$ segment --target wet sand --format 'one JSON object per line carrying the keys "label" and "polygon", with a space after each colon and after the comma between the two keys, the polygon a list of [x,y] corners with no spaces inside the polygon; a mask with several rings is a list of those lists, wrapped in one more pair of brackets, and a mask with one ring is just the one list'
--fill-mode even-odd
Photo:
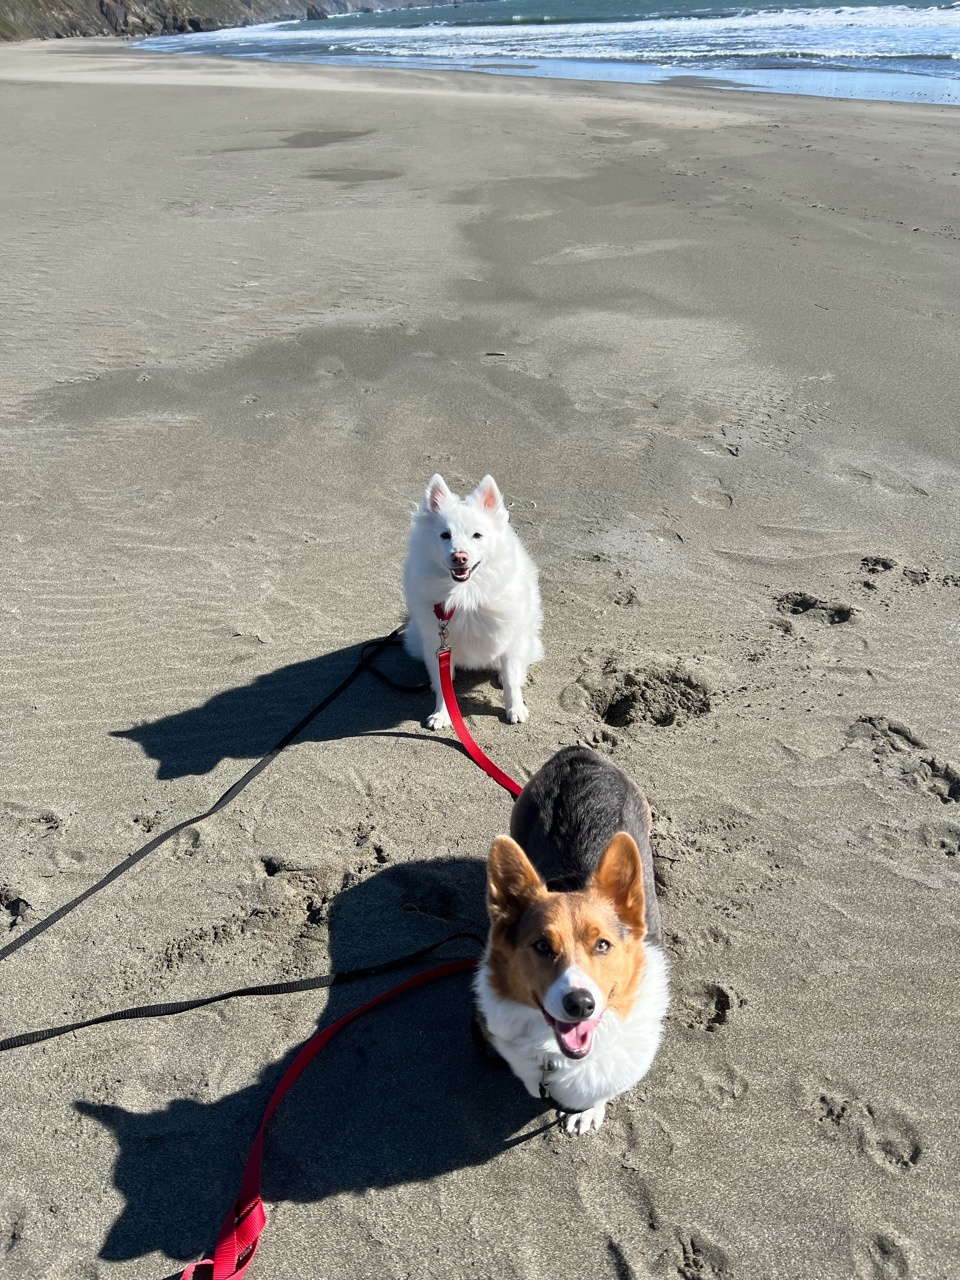
{"label": "wet sand", "polygon": [[[467,983],[453,978],[351,1028],[306,1075],[273,1124],[264,1157],[269,1226],[252,1275],[355,1278],[580,1277],[764,1280],[949,1280],[960,1257],[957,890],[960,884],[958,296],[956,111],[938,108],[438,74],[358,72],[143,56],[105,40],[0,48],[4,352],[0,426],[3,735],[0,739],[0,945],[86,887],[164,826],[203,809],[350,669],[360,643],[398,625],[407,515],[433,470],[462,490],[492,470],[542,575],[546,654],[529,687],[530,722],[509,727],[489,680],[461,681],[462,702],[480,744],[521,780],[561,745],[580,740],[610,754],[651,795],[674,1003],[652,1073],[590,1139],[565,1139],[516,1081],[479,1064],[469,1043]],[[366,964],[483,922],[482,857],[509,820],[509,800],[441,735],[420,728],[430,697],[395,694],[366,677],[223,813],[180,836],[2,965],[2,1035],[150,1002]],[[160,1280],[210,1248],[280,1066],[316,1026],[388,984],[384,979],[322,995],[230,1003],[168,1020],[96,1029],[0,1057],[0,1250],[14,1280]],[[419,672],[392,654],[384,666],[404,680]]]}

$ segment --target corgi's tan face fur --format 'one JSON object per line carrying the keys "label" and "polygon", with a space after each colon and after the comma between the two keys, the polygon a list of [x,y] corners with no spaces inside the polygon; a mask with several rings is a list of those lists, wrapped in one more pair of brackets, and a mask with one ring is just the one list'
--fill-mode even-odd
{"label": "corgi's tan face fur", "polygon": [[488,953],[490,978],[494,991],[503,999],[540,1009],[555,1033],[560,1048],[568,1058],[584,1058],[591,1052],[593,1031],[608,1008],[624,1019],[631,1011],[644,967],[645,904],[641,857],[633,837],[621,831],[612,839],[584,891],[551,893],[519,845],[507,836],[498,837],[491,850],[488,866],[488,908],[492,924]]}

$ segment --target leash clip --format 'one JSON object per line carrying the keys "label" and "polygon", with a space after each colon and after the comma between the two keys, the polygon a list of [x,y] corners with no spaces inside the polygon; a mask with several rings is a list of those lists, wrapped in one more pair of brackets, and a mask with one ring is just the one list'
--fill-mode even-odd
{"label": "leash clip", "polygon": [[448,635],[448,625],[454,613],[454,606],[447,609],[440,603],[436,603],[433,608],[434,613],[438,623],[440,646],[437,651],[438,657],[441,653],[449,652]]}
{"label": "leash clip", "polygon": [[561,1066],[561,1062],[556,1056],[550,1055],[543,1061],[541,1069],[541,1077],[539,1083],[539,1093],[542,1100],[551,1098],[547,1084],[547,1080],[548,1076],[557,1072]]}

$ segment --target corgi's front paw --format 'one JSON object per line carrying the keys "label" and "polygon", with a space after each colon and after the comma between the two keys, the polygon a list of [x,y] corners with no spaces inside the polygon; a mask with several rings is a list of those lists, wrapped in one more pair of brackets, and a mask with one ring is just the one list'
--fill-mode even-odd
{"label": "corgi's front paw", "polygon": [[426,721],[426,727],[431,730],[439,730],[451,726],[451,719],[445,707],[443,709],[436,711],[429,716]]}
{"label": "corgi's front paw", "polygon": [[506,719],[509,724],[524,723],[529,718],[529,711],[524,703],[521,701],[506,709]]}
{"label": "corgi's front paw", "polygon": [[601,1127],[605,1114],[606,1103],[601,1102],[590,1108],[578,1113],[567,1113],[563,1118],[563,1126],[567,1134],[575,1136],[582,1136]]}

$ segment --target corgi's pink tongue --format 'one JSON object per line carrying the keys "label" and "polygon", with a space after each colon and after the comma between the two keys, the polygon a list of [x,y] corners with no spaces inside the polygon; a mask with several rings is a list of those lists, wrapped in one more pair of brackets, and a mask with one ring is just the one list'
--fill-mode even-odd
{"label": "corgi's pink tongue", "polygon": [[555,1022],[555,1031],[562,1048],[575,1055],[584,1055],[590,1050],[595,1029],[600,1021],[599,1017],[594,1019],[573,1023]]}

